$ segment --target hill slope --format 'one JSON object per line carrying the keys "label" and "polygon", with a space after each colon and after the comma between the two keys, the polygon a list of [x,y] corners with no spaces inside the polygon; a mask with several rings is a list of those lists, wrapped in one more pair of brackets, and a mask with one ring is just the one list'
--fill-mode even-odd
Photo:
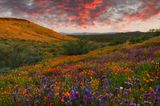
{"label": "hill slope", "polygon": [[[152,38],[143,42],[134,44],[130,44],[126,43],[122,45],[108,46],[100,50],[96,50],[83,55],[71,56],[66,56],[58,57],[53,59],[47,60],[36,65],[19,68],[19,69],[9,73],[0,74],[0,87],[1,91],[0,96],[0,106],[5,104],[9,105],[18,104],[26,104],[26,98],[32,101],[27,104],[35,103],[40,104],[53,104],[56,106],[62,105],[64,106],[68,106],[68,101],[73,104],[77,105],[86,103],[86,106],[89,106],[93,104],[93,106],[101,106],[102,103],[107,103],[107,105],[114,106],[121,104],[133,104],[133,101],[137,100],[137,104],[144,106],[146,105],[145,101],[149,101],[152,105],[158,106],[160,105],[159,98],[160,94],[159,89],[160,71],[159,73],[160,65],[159,67],[160,51],[160,36]],[[37,103],[34,98],[37,97],[38,103]],[[15,102],[19,100],[22,100],[22,102]],[[14,94],[19,95],[21,96],[14,96]],[[16,97],[15,101],[12,100]],[[100,101],[104,101],[101,103]]]}
{"label": "hill slope", "polygon": [[5,38],[18,39],[30,40],[39,41],[45,41],[62,40],[69,40],[73,38],[71,37],[65,36],[49,29],[38,25],[29,21],[23,19],[9,18],[0,18],[0,38],[4,38],[7,39]]}
{"label": "hill slope", "polygon": [[72,35],[68,34],[69,35],[75,37],[89,40],[99,42],[110,42],[115,40],[116,38],[118,41],[123,40],[121,41],[126,41],[132,39],[134,39],[142,37],[146,36],[144,37],[153,36],[159,36],[160,34],[159,30],[158,32],[134,32],[118,33],[104,33],[96,34],[92,33],[94,34],[90,33],[92,34],[89,33],[85,35],[86,34],[82,35],[84,34],[76,34],[78,35],[70,34]]}

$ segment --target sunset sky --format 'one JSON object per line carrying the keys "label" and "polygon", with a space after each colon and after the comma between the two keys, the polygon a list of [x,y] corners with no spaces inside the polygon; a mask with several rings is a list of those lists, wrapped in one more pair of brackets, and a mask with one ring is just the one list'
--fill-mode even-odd
{"label": "sunset sky", "polygon": [[152,28],[160,28],[160,0],[0,0],[0,17],[10,17],[23,18],[34,22],[44,26],[56,30],[54,31],[71,33],[76,32],[98,32],[102,33],[107,32],[115,32],[138,31],[147,31]]}

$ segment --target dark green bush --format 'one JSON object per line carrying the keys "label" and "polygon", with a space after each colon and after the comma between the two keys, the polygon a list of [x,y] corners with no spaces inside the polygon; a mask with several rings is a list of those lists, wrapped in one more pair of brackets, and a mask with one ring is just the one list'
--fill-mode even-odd
{"label": "dark green bush", "polygon": [[43,57],[42,54],[41,54],[37,51],[33,49],[35,48],[25,47],[24,47],[20,45],[15,45],[13,48],[13,49],[10,55],[10,66],[14,68],[21,66],[23,66],[37,63],[38,61],[42,60]]}
{"label": "dark green bush", "polygon": [[155,37],[156,36],[160,36],[160,29],[159,31],[151,33],[151,36]]}
{"label": "dark green bush", "polygon": [[110,45],[115,45],[122,44],[126,42],[126,39],[119,37],[117,38],[115,38],[112,40],[111,41],[109,44]]}
{"label": "dark green bush", "polygon": [[9,47],[4,45],[0,45],[0,69],[4,67],[4,66],[7,67],[9,66],[9,60],[11,51],[11,47],[10,49]]}
{"label": "dark green bush", "polygon": [[25,66],[35,64],[40,61],[47,59],[52,58],[58,55],[62,55],[60,54],[64,51],[62,50],[61,49],[61,44],[56,42],[41,42],[25,40],[13,39],[0,39],[0,72],[7,72],[14,68],[20,67],[21,66]]}
{"label": "dark green bush", "polygon": [[135,43],[139,43],[149,39],[153,37],[160,36],[160,32],[151,32],[143,36],[130,39],[129,42],[134,44]]}
{"label": "dark green bush", "polygon": [[33,48],[28,46],[16,45],[12,45],[12,47],[8,46],[4,46],[0,45],[0,69],[2,70],[6,69],[10,69],[10,68],[12,69],[18,67],[27,65],[34,64],[43,59],[43,55],[39,52],[37,51]]}
{"label": "dark green bush", "polygon": [[140,37],[134,38],[129,40],[130,43],[139,43],[149,39],[150,38],[152,37],[150,36],[142,36],[144,37]]}
{"label": "dark green bush", "polygon": [[87,41],[87,40],[80,39],[78,40],[70,41],[66,42],[63,44],[64,54],[67,55],[75,55],[84,54],[88,52],[97,48],[98,47],[94,44]]}

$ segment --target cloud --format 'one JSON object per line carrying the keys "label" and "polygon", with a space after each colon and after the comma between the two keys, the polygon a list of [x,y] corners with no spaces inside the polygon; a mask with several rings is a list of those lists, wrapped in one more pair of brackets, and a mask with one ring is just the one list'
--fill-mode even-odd
{"label": "cloud", "polygon": [[116,23],[120,23],[127,20],[139,20],[143,21],[149,19],[154,16],[160,13],[160,0],[1,0],[0,3],[0,16],[11,17],[15,17],[26,18],[35,21],[43,21],[49,24],[50,25],[54,24],[55,25],[62,25],[66,26],[70,25],[71,26],[84,28],[86,27],[93,26],[98,23],[98,24],[105,25],[112,25]]}

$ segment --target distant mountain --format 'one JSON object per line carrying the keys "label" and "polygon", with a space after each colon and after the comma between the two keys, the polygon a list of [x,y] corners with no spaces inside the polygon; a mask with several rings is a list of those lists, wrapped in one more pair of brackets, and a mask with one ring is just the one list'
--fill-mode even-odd
{"label": "distant mountain", "polygon": [[96,32],[91,33],[89,32],[75,33],[65,33],[61,32],[61,34],[68,35],[72,35],[76,36],[83,35],[81,36],[85,35],[83,36],[88,35],[96,35],[94,36],[99,35],[111,35],[124,34],[132,34],[137,33],[135,34],[140,33],[144,33],[146,32],[135,31],[133,32],[105,32],[107,33],[102,32],[104,33]]}
{"label": "distant mountain", "polygon": [[97,32],[93,33],[86,32],[78,33],[63,33],[62,31],[62,34],[67,35],[75,35],[76,36],[81,35],[79,36],[84,35],[99,35],[110,34],[114,34],[118,32],[112,32],[100,33],[95,33]]}
{"label": "distant mountain", "polygon": [[10,18],[0,18],[0,39],[2,38],[6,39],[10,38],[11,39],[22,39],[26,40],[41,41],[47,41],[64,40],[69,40],[73,39],[72,37],[63,35],[47,28],[41,26],[27,20],[22,19]]}

